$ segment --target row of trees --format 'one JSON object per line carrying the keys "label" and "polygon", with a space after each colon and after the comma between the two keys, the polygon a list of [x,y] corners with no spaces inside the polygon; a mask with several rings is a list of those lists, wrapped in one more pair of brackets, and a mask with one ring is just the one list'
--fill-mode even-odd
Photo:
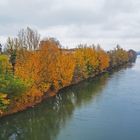
{"label": "row of trees", "polygon": [[110,68],[119,67],[117,66],[123,65],[123,64],[128,62],[129,60],[129,53],[123,49],[119,47],[121,46],[117,45],[117,47],[113,50],[108,53],[110,58]]}
{"label": "row of trees", "polygon": [[[14,100],[19,101],[23,103],[17,103],[20,104],[24,103],[33,102],[39,97],[41,97],[49,90],[54,90],[56,91],[63,87],[65,87],[80,80],[96,75],[102,72],[107,70],[108,68],[112,68],[117,67],[124,64],[128,62],[129,58],[128,52],[124,50],[118,46],[113,51],[107,52],[102,49],[99,45],[97,47],[93,45],[87,46],[89,45],[79,45],[78,48],[71,50],[63,49],[61,45],[57,40],[53,38],[49,38],[42,41],[40,41],[40,35],[35,31],[29,28],[25,29],[22,29],[18,34],[16,38],[8,38],[5,50],[5,55],[7,59],[9,56],[10,63],[6,60],[5,62],[0,60],[3,64],[1,66],[1,71],[0,75],[2,80],[11,83],[10,80],[14,80],[12,87],[13,88],[9,88],[10,84],[6,85],[4,82],[0,84],[0,89],[3,86],[10,90],[0,90],[0,96],[5,94],[9,96],[3,96],[8,97],[10,101],[15,103]],[[10,79],[2,76],[8,73],[10,75]],[[0,105],[2,101],[0,97]],[[23,92],[20,92],[20,88]],[[13,93],[14,97],[12,95]]]}

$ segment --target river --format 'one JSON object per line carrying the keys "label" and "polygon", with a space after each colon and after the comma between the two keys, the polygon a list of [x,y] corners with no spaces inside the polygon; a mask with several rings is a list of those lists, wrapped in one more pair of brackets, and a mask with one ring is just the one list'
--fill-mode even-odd
{"label": "river", "polygon": [[105,74],[99,77],[82,82],[76,85],[66,89],[62,91],[55,97],[53,97],[43,102],[35,107],[19,113],[9,116],[0,119],[0,140],[140,140],[140,57],[138,57],[136,63],[131,66],[123,68],[114,72],[109,74]]}

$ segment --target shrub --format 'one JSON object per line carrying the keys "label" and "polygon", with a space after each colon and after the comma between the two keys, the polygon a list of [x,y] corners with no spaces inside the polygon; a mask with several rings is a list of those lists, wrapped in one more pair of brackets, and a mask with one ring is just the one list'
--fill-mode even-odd
{"label": "shrub", "polygon": [[29,83],[26,83],[22,80],[18,78],[11,75],[6,75],[5,77],[1,77],[0,80],[0,92],[7,94],[10,98],[19,96],[25,92],[26,92],[30,85]]}
{"label": "shrub", "polygon": [[6,73],[10,68],[11,65],[10,64],[8,58],[8,56],[4,55],[0,55],[0,75],[2,75]]}
{"label": "shrub", "polygon": [[10,102],[11,101],[7,98],[7,94],[1,93],[0,94],[0,114],[6,109]]}

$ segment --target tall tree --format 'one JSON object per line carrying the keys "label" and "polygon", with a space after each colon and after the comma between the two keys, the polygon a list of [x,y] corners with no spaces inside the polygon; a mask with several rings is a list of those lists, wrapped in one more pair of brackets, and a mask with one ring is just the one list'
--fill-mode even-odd
{"label": "tall tree", "polygon": [[17,51],[19,48],[19,42],[17,38],[12,38],[8,37],[6,45],[6,51],[9,55],[10,57],[10,61],[12,65],[13,73],[13,75],[15,71],[15,67],[16,61]]}
{"label": "tall tree", "polygon": [[40,37],[39,33],[35,30],[32,29],[28,27],[25,29],[21,29],[18,34],[18,37],[21,49],[22,48],[24,48],[28,50],[37,50],[39,46]]}

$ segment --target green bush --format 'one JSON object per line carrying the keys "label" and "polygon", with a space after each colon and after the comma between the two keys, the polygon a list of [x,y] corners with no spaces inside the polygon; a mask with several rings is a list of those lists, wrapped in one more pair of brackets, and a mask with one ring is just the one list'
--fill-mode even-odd
{"label": "green bush", "polygon": [[10,103],[10,101],[7,97],[7,94],[0,93],[0,113],[6,109]]}
{"label": "green bush", "polygon": [[8,61],[8,56],[4,55],[0,55],[0,75],[5,74],[9,68],[10,66],[9,59]]}
{"label": "green bush", "polygon": [[25,83],[24,81],[19,78],[15,77],[11,75],[5,75],[7,76],[2,77],[4,76],[0,77],[0,92],[7,94],[9,98],[16,97],[21,95],[26,92],[26,90],[29,88],[29,84]]}

